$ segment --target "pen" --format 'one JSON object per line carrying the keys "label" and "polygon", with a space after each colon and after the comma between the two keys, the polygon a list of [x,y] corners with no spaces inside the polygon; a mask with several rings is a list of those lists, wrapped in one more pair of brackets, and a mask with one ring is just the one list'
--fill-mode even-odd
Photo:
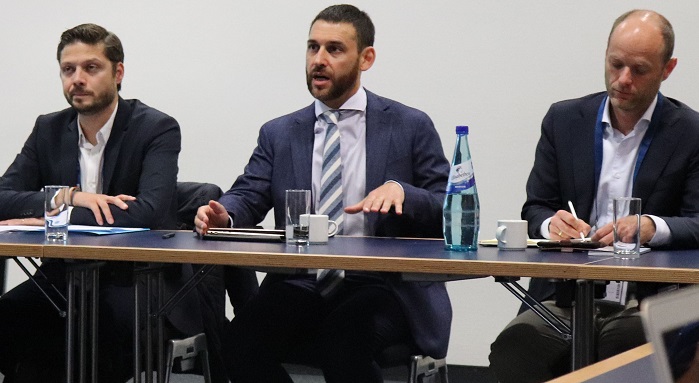
{"label": "pen", "polygon": [[[578,219],[578,217],[575,210],[573,205],[571,201],[569,199],[568,204],[572,214],[577,221]],[[583,233],[581,231],[580,233],[580,237],[582,241],[585,241],[585,237]]]}
{"label": "pen", "polygon": [[166,233],[162,235],[162,239],[168,239],[174,237],[176,233],[174,232],[168,232],[170,233]]}

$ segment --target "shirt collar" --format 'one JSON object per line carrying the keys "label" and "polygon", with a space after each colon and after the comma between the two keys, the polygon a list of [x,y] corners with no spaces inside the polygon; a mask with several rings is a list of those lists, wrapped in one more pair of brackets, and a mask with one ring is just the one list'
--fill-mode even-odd
{"label": "shirt collar", "polygon": [[[657,93],[655,97],[647,109],[644,113],[639,121],[643,120],[647,122],[646,126],[648,126],[650,122],[655,108],[657,104],[658,98]],[[606,124],[607,127],[611,127],[611,119],[609,114],[610,100],[607,96],[604,109],[602,118],[602,122]],[[638,126],[638,121],[635,125]]]}
{"label": "shirt collar", "polygon": [[[99,145],[107,142],[110,136],[113,126],[118,107],[118,102],[115,107],[113,112],[110,117],[96,135],[97,139],[97,145]],[[82,130],[80,126],[80,116],[78,113],[77,124],[78,122],[79,141],[79,145],[83,146],[89,143],[85,137]]]}
{"label": "shirt collar", "polygon": [[[338,110],[350,110],[363,112],[366,110],[367,102],[367,95],[365,89],[361,86],[358,91],[347,100]],[[315,110],[315,114],[317,118],[324,112],[332,109],[320,101],[316,99],[314,103]]]}

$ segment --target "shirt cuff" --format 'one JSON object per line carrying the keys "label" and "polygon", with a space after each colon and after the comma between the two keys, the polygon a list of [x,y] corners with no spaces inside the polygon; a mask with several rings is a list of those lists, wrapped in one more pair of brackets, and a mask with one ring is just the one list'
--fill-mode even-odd
{"label": "shirt cuff", "polygon": [[551,238],[549,230],[549,225],[552,219],[552,217],[545,219],[540,228],[540,233],[544,239],[549,239]]}
{"label": "shirt cuff", "polygon": [[667,224],[664,220],[659,217],[652,215],[643,215],[652,219],[655,225],[656,230],[654,235],[648,243],[649,246],[654,247],[670,244],[672,240],[672,234]]}
{"label": "shirt cuff", "polygon": [[398,185],[401,189],[404,195],[405,193],[403,186],[397,181],[393,180],[389,180],[385,182],[384,185],[388,183],[394,183]]}

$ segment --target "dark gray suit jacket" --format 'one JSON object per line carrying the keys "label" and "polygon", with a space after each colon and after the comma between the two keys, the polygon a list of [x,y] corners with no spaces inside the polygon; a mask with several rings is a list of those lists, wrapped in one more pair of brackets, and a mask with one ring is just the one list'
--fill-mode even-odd
{"label": "dark gray suit jacket", "polygon": [[[442,237],[441,214],[449,168],[440,140],[432,122],[425,113],[367,91],[366,136],[367,169],[366,180],[366,194],[389,180],[395,180],[403,186],[405,193],[403,214],[399,216],[392,213],[383,215],[373,214],[368,215],[367,231],[370,235],[385,236]],[[315,122],[314,105],[303,109],[268,122],[261,128],[258,143],[244,172],[220,200],[226,208],[237,226],[253,226],[262,221],[269,210],[274,208],[276,227],[284,227],[285,189],[311,189],[311,169]],[[447,291],[443,283],[402,282],[396,274],[386,274],[386,282],[398,296],[410,323],[413,335],[422,352],[438,358],[446,355],[450,330],[452,313]]]}
{"label": "dark gray suit jacket", "polygon": [[[527,199],[522,210],[522,218],[529,222],[529,235],[533,238],[541,238],[539,229],[544,220],[554,215],[557,210],[568,210],[567,201],[572,201],[581,220],[589,221],[595,196],[595,173],[594,134],[597,114],[605,93],[597,93],[578,99],[564,101],[553,104],[542,122],[541,137],[537,146],[534,165],[527,183]],[[642,213],[656,215],[666,221],[672,234],[671,248],[699,248],[699,114],[680,102],[660,95],[663,108],[655,113],[651,124],[657,124],[654,136],[637,174],[633,187],[633,197],[642,198]],[[546,281],[534,279],[530,285],[530,293],[540,300],[551,298],[554,288]]]}
{"label": "dark gray suit jacket", "polygon": [[[105,148],[102,173],[103,179],[103,194],[111,195],[126,194],[136,197],[136,201],[127,201],[127,211],[110,205],[111,211],[115,221],[113,226],[128,227],[144,227],[154,229],[176,229],[177,200],[176,195],[176,185],[181,138],[179,125],[173,118],[136,100],[125,100],[120,98],[111,134]],[[45,185],[78,185],[79,160],[77,113],[71,107],[58,112],[38,117],[35,126],[21,151],[0,180],[0,219],[4,219],[43,216],[44,194],[41,190]],[[184,333],[195,333],[201,329],[201,320],[195,300],[185,300],[183,304],[178,305],[168,317]],[[71,216],[71,224],[97,225],[92,210],[74,206]],[[166,282],[166,291],[174,291],[192,272],[190,264],[184,266]],[[130,263],[110,262],[100,274],[109,279],[111,275],[122,275],[130,269]],[[54,274],[57,265],[50,265]]]}

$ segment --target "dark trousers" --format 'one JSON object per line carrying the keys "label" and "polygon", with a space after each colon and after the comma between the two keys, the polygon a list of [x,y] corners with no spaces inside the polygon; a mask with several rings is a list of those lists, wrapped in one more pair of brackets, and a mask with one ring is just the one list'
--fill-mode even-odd
{"label": "dark trousers", "polygon": [[[499,335],[491,346],[490,361],[490,369],[500,383],[531,383],[548,381],[571,371],[571,342],[562,338],[558,333],[529,309],[512,320]],[[597,360],[601,360],[646,343],[641,321],[637,307],[612,309],[603,305],[596,316],[596,330]],[[558,316],[570,325],[571,309],[556,307],[552,300],[543,303]]]}
{"label": "dark trousers", "polygon": [[344,281],[339,291],[330,298],[323,298],[316,290],[314,276],[305,276],[288,279],[281,279],[268,276],[260,288],[259,293],[228,325],[224,337],[224,355],[229,376],[233,383],[248,382],[292,382],[282,366],[282,362],[301,360],[308,361],[322,369],[327,382],[383,382],[381,370],[375,361],[375,356],[389,345],[413,342],[410,333],[405,315],[394,293],[387,289],[380,278],[365,278],[349,274]]}
{"label": "dark trousers", "polygon": [[[65,320],[41,293],[31,281],[25,281],[0,297],[0,371],[5,377],[5,383],[15,383],[36,382],[48,383],[65,381],[65,341],[66,337]],[[99,295],[99,378],[100,382],[115,383],[127,381],[133,374],[133,287],[128,285],[115,285],[101,281]],[[52,269],[52,265],[41,265],[49,277],[49,281],[65,294],[65,274],[60,270]],[[58,301],[58,296],[50,286],[49,282],[37,276],[37,280],[54,299]],[[166,337],[182,337],[181,333],[166,322]],[[66,308],[62,302],[61,307]]]}

